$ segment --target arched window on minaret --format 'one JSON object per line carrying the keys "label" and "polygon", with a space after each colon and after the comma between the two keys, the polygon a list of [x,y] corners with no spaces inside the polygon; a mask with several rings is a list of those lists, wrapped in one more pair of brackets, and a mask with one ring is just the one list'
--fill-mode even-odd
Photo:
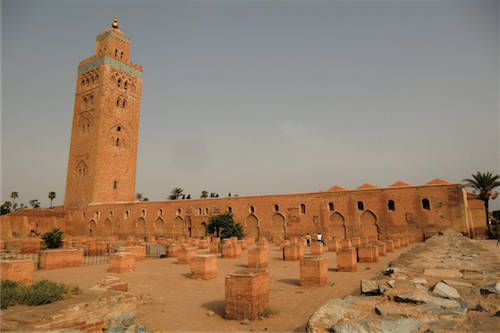
{"label": "arched window on minaret", "polygon": [[116,138],[116,146],[119,146],[120,144],[120,139],[118,138]]}
{"label": "arched window on minaret", "polygon": [[117,84],[118,87],[122,86],[121,85],[121,79],[118,79]]}

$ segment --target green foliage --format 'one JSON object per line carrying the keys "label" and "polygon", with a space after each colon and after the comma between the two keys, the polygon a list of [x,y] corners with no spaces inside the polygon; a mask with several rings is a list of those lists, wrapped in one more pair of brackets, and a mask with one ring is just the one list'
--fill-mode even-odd
{"label": "green foliage", "polygon": [[32,306],[51,303],[69,296],[81,294],[82,290],[77,286],[68,286],[62,283],[58,283],[53,281],[43,280],[37,282],[31,285],[25,285],[12,281],[6,280],[1,282],[0,289],[1,300],[0,301],[0,308],[5,309],[9,306],[20,304]]}
{"label": "green foliage", "polygon": [[[169,195],[168,199],[173,200],[177,200],[181,198],[182,198],[183,194],[183,189],[179,187],[177,187],[172,190],[170,195]],[[185,195],[184,196],[185,198]]]}
{"label": "green foliage", "polygon": [[64,233],[57,228],[56,227],[53,231],[45,233],[42,237],[42,239],[45,243],[47,246],[47,248],[52,249],[59,248],[64,238]]}
{"label": "green foliage", "polygon": [[208,198],[209,194],[208,192],[204,190],[204,191],[201,192],[200,198]]}
{"label": "green foliage", "polygon": [[[482,173],[478,171],[472,175],[472,178],[464,179],[464,186],[472,188],[480,193],[477,194],[481,200],[485,201],[490,199],[494,194],[492,190],[500,185],[500,175],[494,175],[490,172]],[[496,195],[492,198],[492,199],[496,198]]]}
{"label": "green foliage", "polygon": [[0,210],[0,215],[2,215],[10,213],[12,210],[12,203],[10,201],[6,201],[1,205]]}
{"label": "green foliage", "polygon": [[50,203],[50,208],[53,208],[53,201],[56,197],[56,192],[52,191],[48,193],[48,198],[50,199],[51,205]]}
{"label": "green foliage", "polygon": [[235,223],[233,219],[233,213],[227,212],[223,214],[216,215],[210,218],[207,228],[208,233],[214,234],[218,237],[228,238],[236,236],[239,240],[244,237],[242,227],[239,223]]}
{"label": "green foliage", "polygon": [[32,199],[34,200],[30,200],[29,203],[30,204],[32,208],[37,209],[35,208],[40,208],[41,206],[39,201],[37,200],[39,199]]}

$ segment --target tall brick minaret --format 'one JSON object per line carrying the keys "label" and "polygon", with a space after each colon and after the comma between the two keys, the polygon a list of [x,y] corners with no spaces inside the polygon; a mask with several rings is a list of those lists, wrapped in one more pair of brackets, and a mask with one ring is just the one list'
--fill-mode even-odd
{"label": "tall brick minaret", "polygon": [[124,35],[118,28],[117,18],[114,17],[112,27],[97,36],[95,54],[79,63],[75,97],[72,130],[68,166],[65,199],[65,207],[81,207],[93,203],[133,201],[135,192],[136,166],[143,67],[129,61],[130,47],[130,38]]}

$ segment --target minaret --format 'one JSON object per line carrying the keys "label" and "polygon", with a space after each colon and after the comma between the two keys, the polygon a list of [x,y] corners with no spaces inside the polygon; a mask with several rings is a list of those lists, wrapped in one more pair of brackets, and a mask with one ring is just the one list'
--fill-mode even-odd
{"label": "minaret", "polygon": [[142,67],[129,61],[130,49],[130,38],[124,35],[118,28],[118,23],[115,15],[111,27],[97,36],[95,54],[79,63],[75,97],[72,130],[68,166],[65,199],[65,207],[80,207],[95,203],[127,202],[134,201],[141,93],[142,87]]}

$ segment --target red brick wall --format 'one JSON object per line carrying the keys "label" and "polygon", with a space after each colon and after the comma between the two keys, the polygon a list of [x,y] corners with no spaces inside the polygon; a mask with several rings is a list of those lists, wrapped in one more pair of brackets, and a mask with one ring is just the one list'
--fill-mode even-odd
{"label": "red brick wall", "polygon": [[301,286],[325,286],[328,282],[328,264],[326,259],[321,257],[314,256],[310,257],[304,257],[300,262],[300,282]]}
{"label": "red brick wall", "polygon": [[356,249],[351,247],[352,248],[342,248],[341,250],[337,251],[337,263],[338,271],[340,271],[355,272],[357,268],[357,254]]}
{"label": "red brick wall", "polygon": [[40,260],[39,265],[40,269],[44,270],[48,270],[61,268],[74,267],[78,267],[82,266],[83,260],[83,249],[51,249],[49,250],[44,250],[40,252]]}
{"label": "red brick wall", "polygon": [[216,255],[194,255],[191,259],[190,265],[191,273],[191,278],[194,279],[204,279],[204,280],[216,278],[217,274],[217,263],[218,259]]}
{"label": "red brick wall", "polygon": [[1,271],[1,280],[5,280],[16,281],[22,283],[31,283],[33,280],[34,264],[33,260],[28,259],[26,260],[4,260],[0,261]]}

